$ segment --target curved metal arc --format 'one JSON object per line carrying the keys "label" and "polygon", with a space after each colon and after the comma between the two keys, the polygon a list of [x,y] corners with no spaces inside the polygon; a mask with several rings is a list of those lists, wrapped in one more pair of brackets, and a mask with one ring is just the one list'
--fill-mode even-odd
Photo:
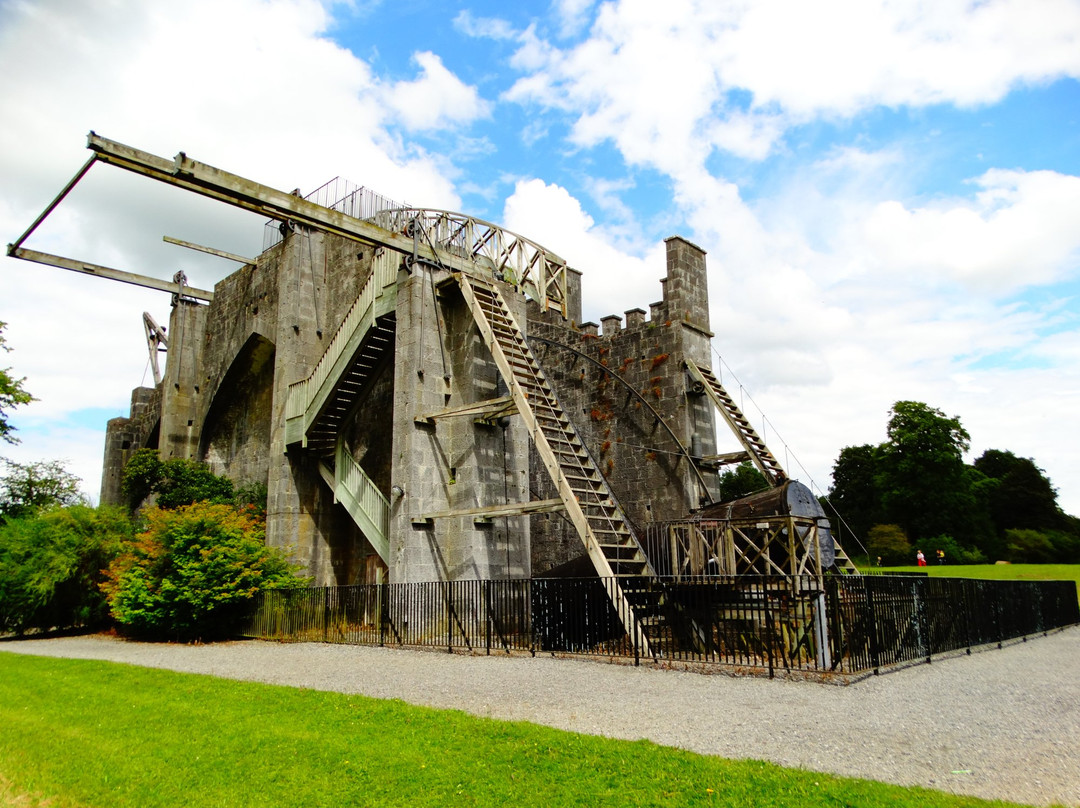
{"label": "curved metal arc", "polygon": [[440,249],[459,253],[467,260],[488,265],[497,275],[508,274],[504,279],[523,293],[529,294],[546,310],[553,304],[563,316],[567,316],[566,261],[536,242],[496,224],[461,213],[434,208],[396,207],[379,211],[369,220],[391,231],[403,230],[409,236],[421,230],[434,251]]}
{"label": "curved metal arc", "polygon": [[[503,233],[522,243],[529,245],[545,255],[552,263],[561,264],[566,264],[565,260],[550,250],[526,237],[499,225],[464,213],[442,209],[409,207],[391,208],[377,212],[375,218],[384,215],[402,215],[423,216],[426,220],[429,214],[437,219],[443,217],[450,221],[460,222],[462,226],[452,235],[452,239],[457,238],[469,223]],[[490,237],[484,239],[485,243]]]}
{"label": "curved metal arc", "polygon": [[530,336],[525,337],[529,342],[536,341],[569,351],[591,363],[621,384],[641,403],[652,413],[657,422],[661,424],[668,433],[684,458],[688,461],[690,467],[695,473],[710,504],[714,503],[710,490],[693,458],[671,428],[664,419],[646,399],[627,381],[608,367],[584,353],[564,343],[537,336]]}

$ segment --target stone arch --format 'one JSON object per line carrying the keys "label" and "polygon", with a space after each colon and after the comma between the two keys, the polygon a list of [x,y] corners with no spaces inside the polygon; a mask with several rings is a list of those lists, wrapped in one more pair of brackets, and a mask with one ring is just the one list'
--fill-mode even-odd
{"label": "stone arch", "polygon": [[267,482],[269,472],[267,447],[271,441],[275,345],[259,333],[252,333],[234,359],[217,387],[204,419],[198,456],[217,474],[225,475],[240,483]]}

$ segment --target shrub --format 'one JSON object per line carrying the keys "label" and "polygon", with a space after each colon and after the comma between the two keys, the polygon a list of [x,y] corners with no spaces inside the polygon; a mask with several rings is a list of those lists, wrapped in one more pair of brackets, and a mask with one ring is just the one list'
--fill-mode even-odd
{"label": "shrub", "polygon": [[177,458],[161,461],[155,449],[143,449],[134,453],[124,469],[122,489],[133,511],[152,494],[156,494],[156,505],[168,509],[205,501],[223,504],[234,502],[237,496],[232,481],[226,477],[214,474],[206,465],[189,459]]}
{"label": "shrub", "polygon": [[100,589],[106,567],[131,542],[132,528],[126,514],[121,509],[77,505],[45,511],[11,520],[0,528],[0,631],[14,631],[21,634],[30,629],[99,627],[108,620],[108,607]]}
{"label": "shrub", "polygon": [[985,564],[988,560],[986,556],[980,549],[962,546],[950,536],[944,535],[924,540],[923,544],[928,564],[934,565],[938,564],[937,549],[945,551],[945,565]]}
{"label": "shrub", "polygon": [[1048,563],[1055,560],[1054,547],[1049,536],[1042,532],[1028,529],[1008,529],[1005,533],[1007,560],[1013,563]]}
{"label": "shrub", "polygon": [[127,551],[111,564],[104,587],[112,616],[131,633],[157,639],[208,640],[234,635],[244,619],[251,600],[263,589],[291,587],[304,583],[295,576],[297,569],[281,551],[265,546],[262,523],[250,510],[240,511],[229,505],[202,502],[169,510],[154,506],[144,513],[146,526]]}
{"label": "shrub", "polygon": [[162,463],[162,475],[157,487],[157,505],[162,508],[176,508],[198,502],[209,502],[217,504],[232,504],[236,493],[232,481],[226,477],[216,475],[204,464],[192,460],[175,458]]}
{"label": "shrub", "polygon": [[867,537],[868,549],[872,559],[880,557],[885,565],[894,565],[913,564],[915,560],[915,553],[904,530],[896,524],[880,524],[872,526]]}

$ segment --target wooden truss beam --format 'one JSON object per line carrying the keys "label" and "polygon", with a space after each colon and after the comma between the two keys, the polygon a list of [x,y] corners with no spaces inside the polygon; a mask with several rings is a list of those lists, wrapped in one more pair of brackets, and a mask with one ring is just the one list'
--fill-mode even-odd
{"label": "wooden truss beam", "polygon": [[433,424],[438,420],[452,417],[475,416],[481,421],[490,422],[499,417],[516,414],[517,410],[512,397],[507,396],[444,409],[430,414],[417,416],[414,421],[418,423]]}
{"label": "wooden truss beam", "polygon": [[194,160],[181,151],[174,159],[164,158],[109,140],[91,132],[88,137],[88,148],[94,152],[97,160],[276,220],[285,221],[330,233],[367,244],[381,246],[453,269],[469,273],[477,271],[472,262],[448,252],[436,251],[421,241],[405,234],[387,230],[369,221],[359,219],[308,200]]}
{"label": "wooden truss beam", "polygon": [[494,505],[425,514],[414,520],[414,524],[429,524],[437,519],[465,517],[473,516],[478,520],[488,520],[493,518],[517,516],[535,513],[542,513],[563,510],[566,504],[559,498],[518,503],[509,503],[501,505]]}
{"label": "wooden truss beam", "polygon": [[86,262],[77,261],[20,247],[9,249],[9,255],[20,259],[77,272],[180,295],[208,302],[213,301],[213,292],[192,287],[139,274],[128,272]]}
{"label": "wooden truss beam", "polygon": [[234,261],[238,262],[244,265],[254,266],[257,260],[210,247],[197,244],[169,236],[163,236],[163,241],[167,243]]}

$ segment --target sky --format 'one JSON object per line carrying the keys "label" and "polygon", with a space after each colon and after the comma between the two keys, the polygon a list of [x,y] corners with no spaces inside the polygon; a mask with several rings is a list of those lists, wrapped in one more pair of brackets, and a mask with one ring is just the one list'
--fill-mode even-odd
{"label": "sky", "polygon": [[[969,463],[991,447],[1034,459],[1054,484],[1066,512],[1080,509],[1080,0],[723,0],[499,2],[341,0],[0,0],[0,237],[14,242],[85,162],[88,131],[168,158],[179,153],[281,189],[310,191],[337,175],[414,206],[457,210],[495,222],[546,246],[582,272],[587,321],[659,301],[666,237],[678,234],[707,250],[715,367],[789,474],[824,492],[841,448],[884,441],[890,407],[898,400],[918,400],[960,419],[971,436]],[[13,413],[21,444],[0,446],[0,455],[20,461],[62,459],[97,499],[106,420],[127,415],[131,388],[152,383],[141,313],[167,324],[170,295],[2,257],[0,261],[0,317],[10,352],[0,358],[39,400]],[[24,246],[164,279],[183,269],[192,285],[209,288],[238,265],[162,242],[165,235],[252,257],[262,251],[263,219],[98,164]]]}

